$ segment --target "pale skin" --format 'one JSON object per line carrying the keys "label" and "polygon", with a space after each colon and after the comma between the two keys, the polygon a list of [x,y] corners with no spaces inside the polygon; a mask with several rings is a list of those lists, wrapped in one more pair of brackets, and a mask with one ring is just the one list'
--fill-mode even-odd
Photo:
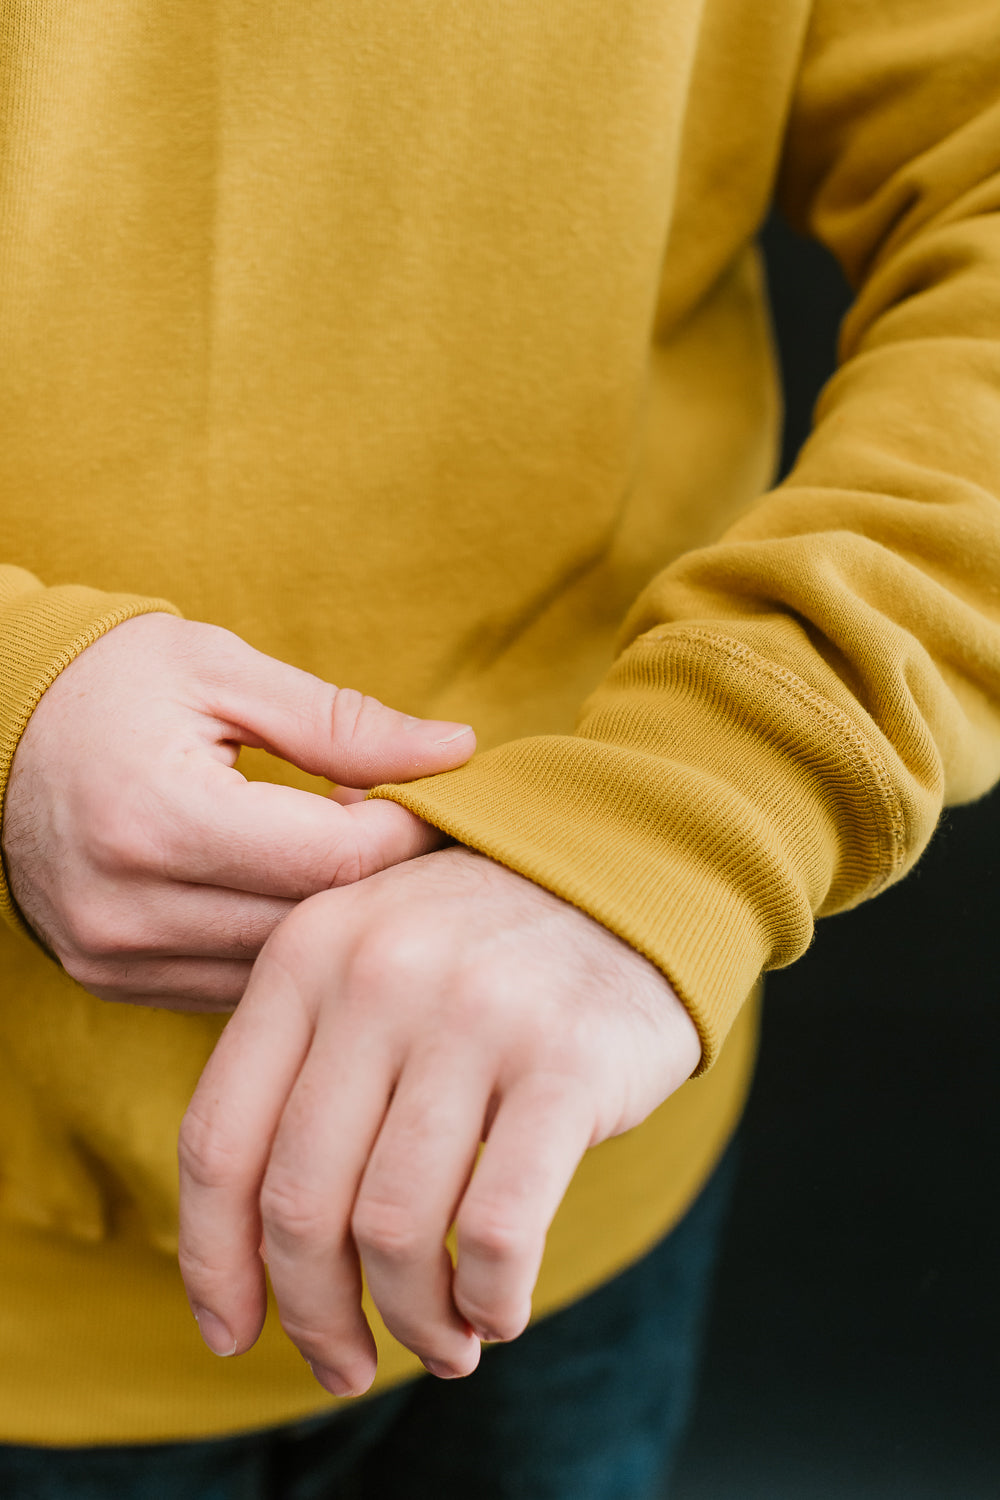
{"label": "pale skin", "polygon": [[253,961],[268,936],[300,899],[442,846],[442,835],[401,808],[383,802],[343,806],[326,797],[245,779],[234,767],[240,745],[263,746],[308,771],[357,786],[451,769],[467,761],[476,743],[469,726],[415,719],[261,654],[227,631],[163,614],[148,614],[120,624],[79,655],[42,695],[16,750],[4,813],[3,845],[14,896],[30,924],[70,974],[100,998],[190,1010],[232,1010],[246,987]]}
{"label": "pale skin", "polygon": [[[442,847],[441,835],[398,806],[383,801],[323,803],[325,811],[270,805],[255,822],[263,792],[220,793],[236,741],[265,744],[300,764],[355,787],[453,768],[474,748],[457,724],[405,729],[378,705],[349,716],[314,688],[323,709],[296,709],[249,684],[255,673],[293,673],[278,662],[220,669],[211,640],[185,635],[182,623],[157,615],[172,629],[141,649],[131,621],[88,649],[43,698],[18,751],[4,847],[21,907],[64,963],[62,944],[87,987],[106,997],[185,1009],[237,1007],[204,1072],[181,1131],[181,1270],[204,1340],[218,1354],[243,1353],[258,1338],[265,1312],[264,1252],[283,1326],[325,1388],[337,1395],[360,1394],[374,1379],[377,1354],[360,1303],[361,1267],[388,1329],[440,1377],[468,1375],[479,1361],[481,1341],[514,1339],[526,1325],[548,1225],[585,1149],[640,1122],[690,1075],[701,1057],[696,1028],[660,970],[583,912],[499,864],[463,847]],[[89,838],[115,816],[124,794],[131,809],[174,809],[139,873],[134,850],[109,874],[107,840]],[[110,940],[93,910],[82,922],[72,915],[94,867],[119,939]],[[209,831],[181,807],[186,775],[192,776]],[[99,683],[70,676],[104,645]],[[132,633],[139,654],[112,661],[111,642]],[[68,682],[47,724],[39,713],[61,682]],[[114,774],[93,785],[100,756],[110,755]],[[453,1222],[459,1251],[454,1267],[443,1243]],[[83,964],[81,935],[105,932]],[[146,714],[128,710],[137,693],[154,695]],[[118,708],[96,711],[106,687]],[[166,645],[166,671],[149,651]],[[155,753],[164,736],[176,750]]]}

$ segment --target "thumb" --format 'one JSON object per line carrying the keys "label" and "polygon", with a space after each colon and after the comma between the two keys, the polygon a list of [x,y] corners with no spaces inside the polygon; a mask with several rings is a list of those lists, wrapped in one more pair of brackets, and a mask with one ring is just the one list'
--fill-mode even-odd
{"label": "thumb", "polygon": [[205,705],[225,724],[224,737],[252,747],[264,748],[308,772],[354,787],[367,788],[385,781],[404,781],[453,769],[465,763],[476,749],[475,735],[469,725],[409,716],[353,689],[337,687],[317,677],[258,652],[237,637],[230,637],[230,649],[210,674],[210,701]]}

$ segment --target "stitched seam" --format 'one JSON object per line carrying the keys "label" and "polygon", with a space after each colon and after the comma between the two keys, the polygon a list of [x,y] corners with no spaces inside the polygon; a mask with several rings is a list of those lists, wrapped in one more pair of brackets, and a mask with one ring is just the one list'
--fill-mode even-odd
{"label": "stitched seam", "polygon": [[742,642],[695,627],[690,627],[665,635],[644,638],[647,649],[675,647],[688,643],[732,664],[736,664],[767,680],[787,697],[806,708],[834,731],[849,753],[848,762],[864,793],[879,836],[880,852],[874,891],[880,890],[902,867],[907,853],[906,820],[902,805],[887,768],[877,750],[869,744],[842,710],[790,670],[762,657]]}

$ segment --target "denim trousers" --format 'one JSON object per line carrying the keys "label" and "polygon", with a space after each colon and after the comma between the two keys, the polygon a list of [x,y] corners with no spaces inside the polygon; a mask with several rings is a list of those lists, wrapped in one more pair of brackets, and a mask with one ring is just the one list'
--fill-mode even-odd
{"label": "denim trousers", "polygon": [[540,1320],[512,1344],[487,1348],[478,1371],[464,1380],[446,1382],[426,1377],[338,1412],[279,1428],[208,1441],[64,1449],[0,1445],[0,1495],[5,1500],[397,1500],[663,1500],[692,1399],[703,1322],[735,1164],[732,1146],[681,1223],[644,1258],[578,1302]]}

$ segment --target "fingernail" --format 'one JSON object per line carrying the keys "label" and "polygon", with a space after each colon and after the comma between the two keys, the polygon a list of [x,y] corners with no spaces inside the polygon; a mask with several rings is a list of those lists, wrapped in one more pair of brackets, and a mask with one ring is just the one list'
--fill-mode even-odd
{"label": "fingernail", "polygon": [[195,1319],[204,1342],[211,1351],[221,1357],[229,1357],[235,1354],[238,1342],[221,1319],[212,1312],[203,1308],[197,1307],[193,1309]]}
{"label": "fingernail", "polygon": [[310,1369],[316,1379],[329,1393],[339,1397],[349,1397],[359,1394],[357,1390],[337,1372],[307,1360]]}
{"label": "fingernail", "polygon": [[446,1380],[459,1378],[459,1372],[446,1364],[426,1358],[423,1362],[428,1372],[440,1379]]}
{"label": "fingernail", "polygon": [[406,716],[403,726],[404,733],[418,733],[435,744],[446,744],[471,732],[471,725],[457,725],[455,721],[444,721],[425,719],[414,716]]}
{"label": "fingernail", "polygon": [[487,1343],[502,1342],[498,1335],[491,1331],[479,1328],[473,1327],[472,1330],[476,1338],[483,1343]]}
{"label": "fingernail", "polygon": [[472,733],[472,726],[466,725],[441,738],[434,738],[433,743],[441,746],[449,744],[468,734]]}

